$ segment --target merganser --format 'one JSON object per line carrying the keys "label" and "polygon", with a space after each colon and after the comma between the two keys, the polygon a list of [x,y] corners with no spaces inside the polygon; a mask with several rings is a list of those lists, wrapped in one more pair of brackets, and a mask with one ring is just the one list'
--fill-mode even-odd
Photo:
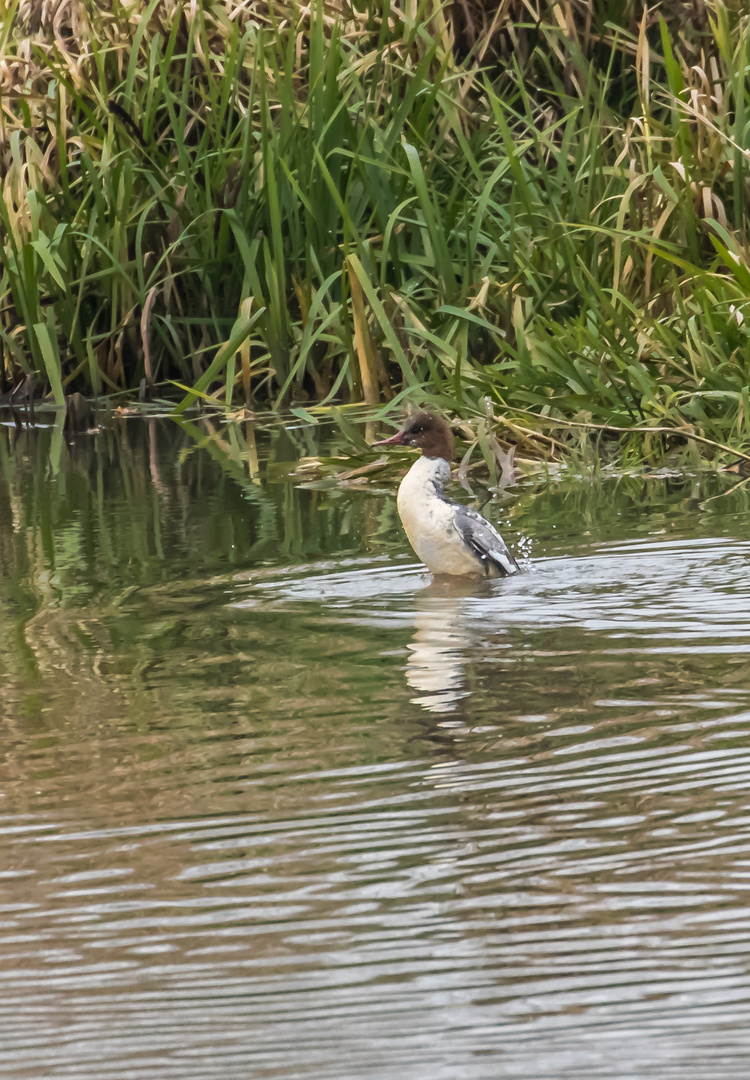
{"label": "merganser", "polygon": [[398,511],[408,539],[419,559],[436,575],[469,575],[481,577],[509,576],[519,570],[518,564],[495,528],[477,511],[446,499],[443,494],[443,486],[451,471],[450,463],[454,455],[454,438],[448,423],[434,413],[418,412],[408,418],[401,430],[389,438],[376,442],[372,445],[399,445],[419,447],[422,453],[401,482],[397,498]]}

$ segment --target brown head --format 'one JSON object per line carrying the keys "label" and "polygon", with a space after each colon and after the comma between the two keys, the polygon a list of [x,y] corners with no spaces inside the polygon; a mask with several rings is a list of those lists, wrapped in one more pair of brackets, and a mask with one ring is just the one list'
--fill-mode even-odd
{"label": "brown head", "polygon": [[409,416],[399,432],[391,437],[371,444],[375,446],[384,445],[402,445],[420,448],[424,456],[431,458],[443,458],[450,463],[453,459],[454,451],[454,438],[448,421],[433,413],[420,411]]}

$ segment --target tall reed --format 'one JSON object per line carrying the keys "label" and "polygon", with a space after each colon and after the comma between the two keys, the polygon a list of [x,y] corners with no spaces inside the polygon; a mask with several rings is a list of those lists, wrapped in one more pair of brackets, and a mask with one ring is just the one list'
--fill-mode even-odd
{"label": "tall reed", "polygon": [[113,0],[101,5],[1,0],[0,69],[3,95],[0,116],[0,242],[0,373],[6,393],[30,375],[59,403],[71,388],[95,394],[144,386],[190,387],[181,408],[205,396],[223,403],[358,400],[373,404],[407,392],[471,414],[493,405],[515,414],[624,427],[670,426],[742,447],[750,440],[750,276],[747,208],[750,27],[740,4],[666,5],[667,20],[649,12],[634,20],[628,4],[602,21],[593,2],[442,5],[438,0],[369,0],[355,9],[344,3],[246,5],[230,0]]}

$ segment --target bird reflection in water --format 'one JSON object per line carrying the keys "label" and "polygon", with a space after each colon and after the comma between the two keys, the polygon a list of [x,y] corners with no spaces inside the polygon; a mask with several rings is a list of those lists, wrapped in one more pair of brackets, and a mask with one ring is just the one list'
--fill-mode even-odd
{"label": "bird reflection in water", "polygon": [[449,714],[456,710],[459,702],[470,694],[465,685],[465,670],[467,661],[472,652],[473,637],[469,623],[467,604],[469,598],[491,596],[494,590],[493,584],[464,578],[436,577],[429,586],[415,595],[415,631],[413,641],[408,644],[409,654],[406,665],[406,678],[409,685],[418,694],[410,700],[431,713]]}

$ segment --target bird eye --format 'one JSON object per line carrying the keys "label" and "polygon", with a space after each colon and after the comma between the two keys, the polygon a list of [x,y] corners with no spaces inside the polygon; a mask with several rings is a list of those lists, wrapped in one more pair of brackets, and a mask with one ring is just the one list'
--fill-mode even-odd
{"label": "bird eye", "polygon": [[412,428],[412,434],[414,435],[418,435],[424,433],[424,428],[420,425],[418,425]]}

